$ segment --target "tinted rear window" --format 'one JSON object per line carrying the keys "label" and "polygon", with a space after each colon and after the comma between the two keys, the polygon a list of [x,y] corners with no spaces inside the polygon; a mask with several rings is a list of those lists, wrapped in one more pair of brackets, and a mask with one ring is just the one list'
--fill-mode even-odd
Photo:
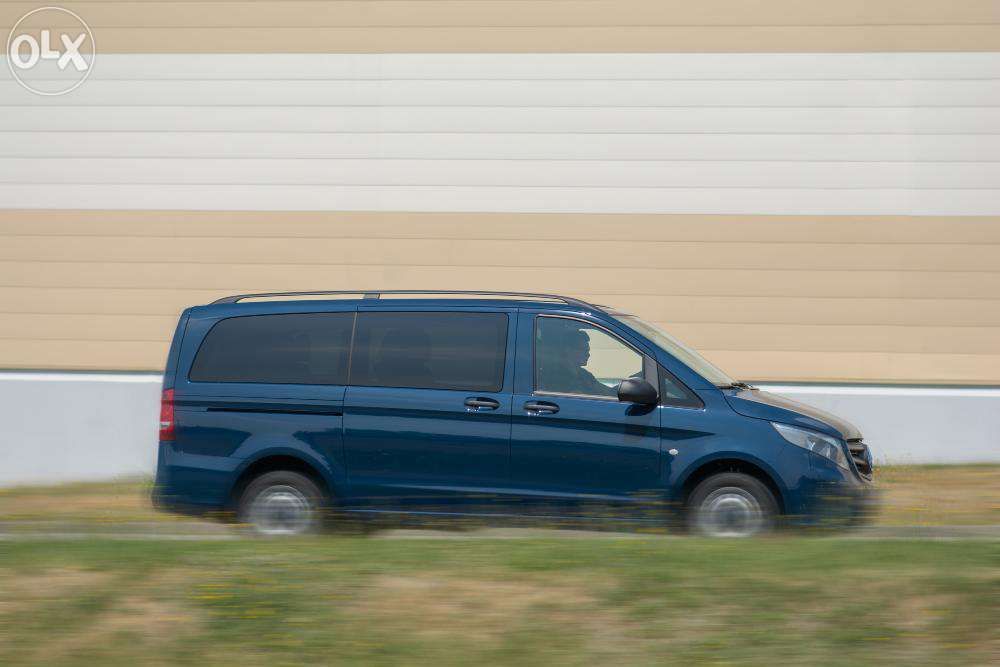
{"label": "tinted rear window", "polygon": [[351,385],[366,386],[444,389],[474,391],[498,391],[502,388],[507,335],[507,315],[501,313],[422,312],[359,312],[351,369]]}
{"label": "tinted rear window", "polygon": [[190,380],[198,382],[225,382],[344,385],[347,380],[347,365],[354,317],[352,313],[320,313],[243,316],[221,320],[213,326],[200,347],[189,375]]}

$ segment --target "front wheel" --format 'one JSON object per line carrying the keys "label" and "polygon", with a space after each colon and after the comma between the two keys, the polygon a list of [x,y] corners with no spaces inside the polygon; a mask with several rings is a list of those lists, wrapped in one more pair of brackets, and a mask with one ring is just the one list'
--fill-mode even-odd
{"label": "front wheel", "polygon": [[238,512],[239,520],[250,525],[258,534],[268,536],[290,536],[315,532],[320,524],[320,513],[323,503],[323,493],[311,479],[299,473],[290,471],[276,471],[266,473],[254,479],[247,485],[240,498]]}
{"label": "front wheel", "polygon": [[777,503],[771,491],[760,480],[742,473],[728,472],[713,475],[699,483],[688,499],[688,524],[693,533],[711,537],[748,537],[768,532],[773,529],[778,511]]}

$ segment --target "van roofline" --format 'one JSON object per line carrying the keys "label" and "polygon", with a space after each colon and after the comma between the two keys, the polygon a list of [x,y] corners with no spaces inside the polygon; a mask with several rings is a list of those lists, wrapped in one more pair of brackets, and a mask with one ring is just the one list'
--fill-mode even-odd
{"label": "van roofline", "polygon": [[354,296],[366,300],[379,300],[383,295],[442,296],[482,296],[486,297],[556,301],[572,306],[605,312],[607,308],[578,299],[561,295],[542,293],[468,290],[321,290],[317,291],[300,291],[238,294],[225,297],[213,301],[208,305],[221,305],[234,304],[251,299],[287,298],[292,301],[296,297],[323,296]]}

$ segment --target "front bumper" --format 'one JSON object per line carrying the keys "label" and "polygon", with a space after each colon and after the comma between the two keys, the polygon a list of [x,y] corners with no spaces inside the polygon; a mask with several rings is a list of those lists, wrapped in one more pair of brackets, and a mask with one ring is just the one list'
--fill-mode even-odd
{"label": "front bumper", "polygon": [[814,525],[835,528],[855,528],[870,525],[878,514],[881,504],[881,493],[872,483],[863,483],[854,485],[823,485],[818,488],[814,516]]}
{"label": "front bumper", "polygon": [[863,478],[854,470],[845,470],[817,456],[811,456],[811,475],[799,482],[797,509],[789,514],[789,520],[793,525],[838,529],[862,527],[871,523],[879,512],[881,505],[881,492],[875,484]]}

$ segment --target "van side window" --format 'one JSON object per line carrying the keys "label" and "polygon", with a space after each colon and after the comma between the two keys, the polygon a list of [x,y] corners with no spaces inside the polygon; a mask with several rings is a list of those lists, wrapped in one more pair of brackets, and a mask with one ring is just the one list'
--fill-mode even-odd
{"label": "van side window", "polygon": [[440,389],[493,392],[501,390],[506,353],[508,318],[505,313],[453,312],[359,312],[351,365],[350,384],[358,386]]}
{"label": "van side window", "polygon": [[344,313],[315,313],[242,316],[223,319],[214,325],[200,345],[188,378],[194,382],[301,384],[345,385],[347,380],[347,364],[355,313]]}
{"label": "van side window", "polygon": [[601,329],[573,319],[540,316],[535,319],[535,390],[539,392],[607,397],[617,397],[617,386],[624,378],[643,377],[643,357],[618,339]]}
{"label": "van side window", "polygon": [[660,381],[660,400],[662,405],[676,407],[703,408],[704,404],[697,394],[690,389],[674,375],[660,365],[657,370]]}

